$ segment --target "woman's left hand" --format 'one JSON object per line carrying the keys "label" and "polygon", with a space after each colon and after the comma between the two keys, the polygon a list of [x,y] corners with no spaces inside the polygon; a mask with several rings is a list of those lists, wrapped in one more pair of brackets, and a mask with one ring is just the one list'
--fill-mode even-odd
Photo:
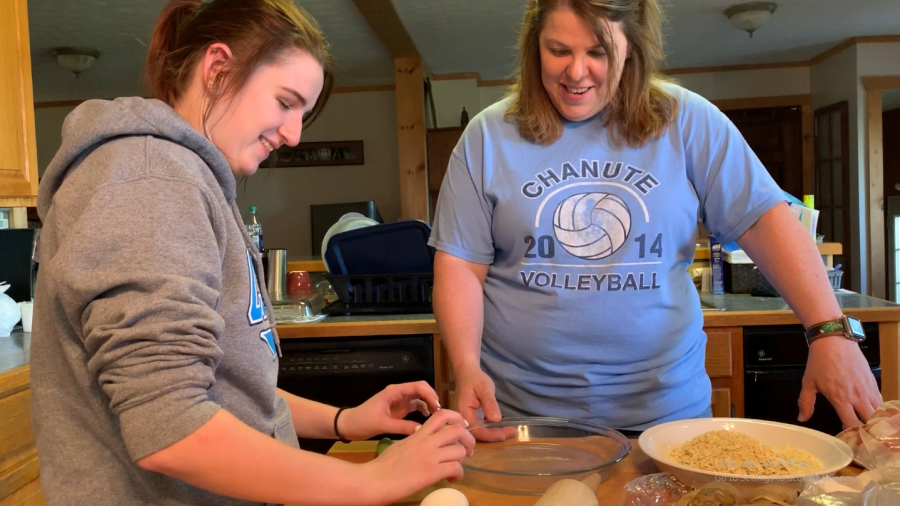
{"label": "woman's left hand", "polygon": [[358,407],[344,410],[338,418],[338,430],[343,437],[349,440],[365,440],[379,434],[400,434],[409,435],[415,432],[420,425],[416,422],[402,419],[416,410],[427,417],[441,409],[436,392],[426,381],[390,385]]}
{"label": "woman's left hand", "polygon": [[800,413],[798,420],[802,422],[808,420],[813,413],[817,392],[823,394],[833,406],[845,429],[865,423],[883,401],[875,379],[868,364],[857,343],[840,336],[831,336],[818,339],[810,345],[808,362],[802,382],[802,389],[798,402]]}

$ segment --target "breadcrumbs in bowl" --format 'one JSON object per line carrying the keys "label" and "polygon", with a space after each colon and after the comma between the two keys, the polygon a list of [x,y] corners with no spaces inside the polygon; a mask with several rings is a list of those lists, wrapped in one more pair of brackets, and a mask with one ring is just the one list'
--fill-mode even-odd
{"label": "breadcrumbs in bowl", "polygon": [[781,448],[772,448],[743,433],[729,430],[712,430],[695,437],[689,441],[672,449],[669,457],[679,463],[693,468],[716,472],[738,475],[781,476],[809,473],[822,469],[821,463],[808,452],[788,446]]}
{"label": "breadcrumbs in bowl", "polygon": [[668,422],[649,428],[642,433],[638,441],[639,448],[655,462],[661,472],[672,474],[688,486],[699,487],[713,481],[726,481],[745,493],[769,482],[797,490],[802,489],[804,481],[838,473],[852,461],[852,454],[848,446],[837,438],[818,431],[795,425],[760,420],[733,418],[705,418]]}

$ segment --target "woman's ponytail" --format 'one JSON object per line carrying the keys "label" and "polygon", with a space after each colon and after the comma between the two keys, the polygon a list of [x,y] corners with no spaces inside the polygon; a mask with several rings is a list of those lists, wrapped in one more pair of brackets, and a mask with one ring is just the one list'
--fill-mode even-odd
{"label": "woman's ponytail", "polygon": [[202,6],[201,0],[170,0],[161,12],[154,29],[148,51],[145,67],[150,88],[151,97],[161,100],[171,105],[175,103],[180,87],[181,71],[181,59],[173,59],[174,53],[178,51],[178,38],[180,31]]}
{"label": "woman's ponytail", "polygon": [[335,72],[333,59],[321,29],[311,16],[292,0],[170,0],[159,16],[148,51],[145,70],[151,96],[174,107],[190,84],[199,62],[211,45],[221,43],[229,48],[233,57],[216,75],[216,79],[228,77],[210,91],[202,118],[206,118],[219,100],[241,89],[255,69],[264,64],[274,62],[286,51],[297,50],[307,52],[321,65],[323,73],[323,88],[315,104],[304,119],[304,129],[316,118],[329,98],[333,86]]}

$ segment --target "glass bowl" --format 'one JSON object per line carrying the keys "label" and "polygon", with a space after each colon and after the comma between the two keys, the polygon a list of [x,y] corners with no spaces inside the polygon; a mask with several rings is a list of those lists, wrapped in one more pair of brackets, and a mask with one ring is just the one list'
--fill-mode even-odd
{"label": "glass bowl", "polygon": [[497,423],[486,422],[469,428],[479,442],[474,455],[462,461],[465,482],[472,486],[506,494],[541,495],[555,482],[564,478],[580,480],[594,473],[599,474],[602,482],[614,474],[616,466],[631,452],[631,445],[628,439],[616,430],[580,420],[546,417],[507,418]]}

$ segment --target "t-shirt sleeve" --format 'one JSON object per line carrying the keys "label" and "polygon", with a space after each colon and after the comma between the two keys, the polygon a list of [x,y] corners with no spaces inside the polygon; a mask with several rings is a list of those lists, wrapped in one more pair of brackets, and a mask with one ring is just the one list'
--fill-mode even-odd
{"label": "t-shirt sleeve", "polygon": [[745,233],[761,216],[775,205],[786,200],[784,193],[776,183],[730,119],[711,103],[699,96],[688,92],[684,92],[681,111],[682,131],[688,174],[698,195],[700,203],[700,218],[705,227],[723,244],[731,243]]}
{"label": "t-shirt sleeve", "polygon": [[494,248],[491,230],[492,218],[492,207],[484,193],[484,180],[482,176],[481,157],[476,153],[479,149],[466,150],[466,141],[462,141],[457,147],[452,155],[441,187],[429,244],[439,250],[473,263],[490,264],[494,261]]}

